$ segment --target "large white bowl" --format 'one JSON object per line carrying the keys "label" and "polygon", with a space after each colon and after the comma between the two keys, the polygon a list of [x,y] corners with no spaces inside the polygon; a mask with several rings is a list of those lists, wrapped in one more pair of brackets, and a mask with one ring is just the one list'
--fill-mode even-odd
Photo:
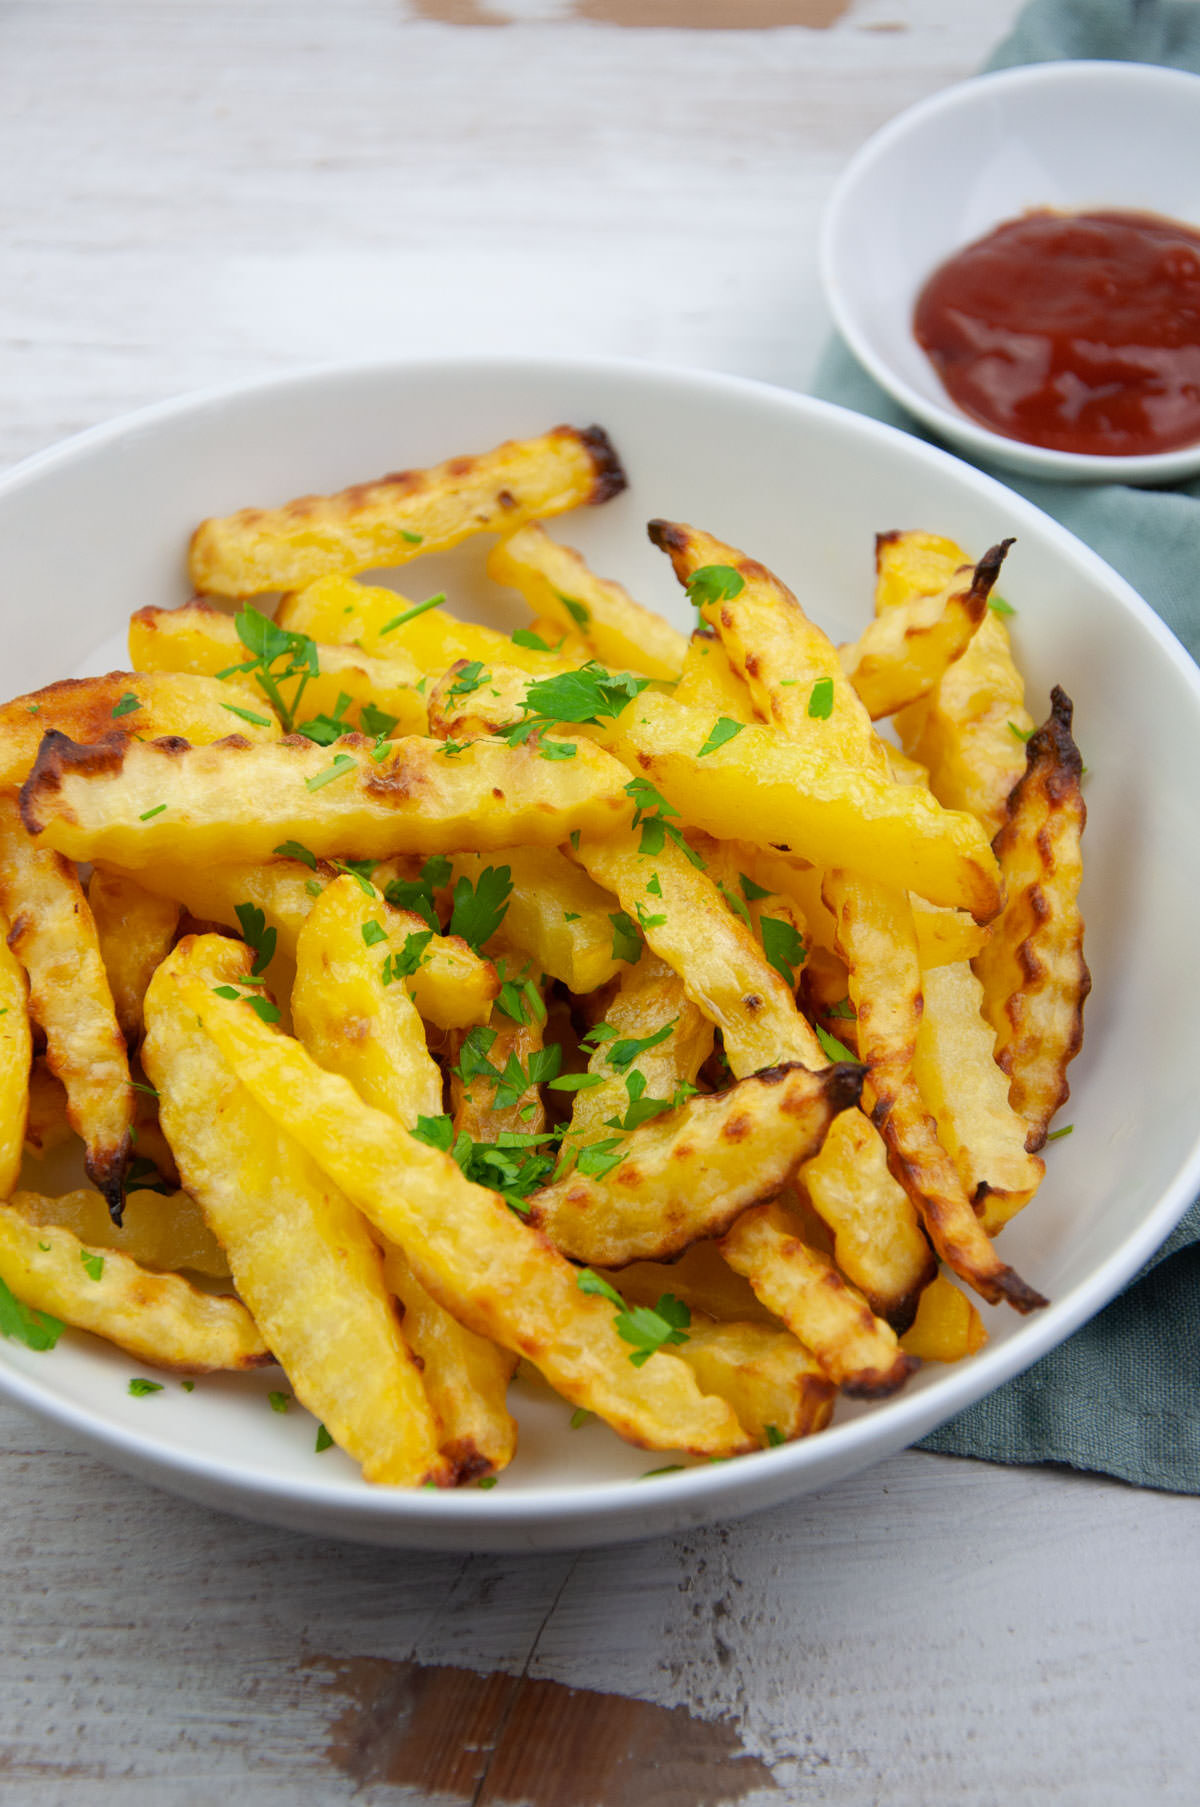
{"label": "large white bowl", "polygon": [[1023,473],[1069,481],[1150,484],[1173,482],[1200,470],[1200,441],[1172,451],[1128,457],[1076,454],[1033,446],[991,431],[957,407],[912,333],[913,309],[924,282],[945,259],[1002,223],[1037,207],[1074,211],[1103,208],[1151,211],[1200,227],[1200,76],[1145,64],[1079,61],[1037,64],[981,76],[941,91],[891,120],[860,149],[837,182],[823,218],[820,249],[821,277],[834,320],[855,355],[877,382],[934,433],[972,455]]}
{"label": "large white bowl", "polygon": [[[467,360],[330,370],[154,408],[37,457],[0,481],[0,579],[10,693],[70,671],[116,664],[131,609],[186,598],[183,549],[197,519],[247,503],[269,503],[540,430],[560,421],[604,423],[627,465],[631,489],[614,503],[575,515],[558,530],[683,627],[689,614],[665,560],[647,544],[644,522],[654,514],[700,522],[778,569],[836,638],[851,637],[870,614],[875,530],[923,525],[976,549],[1016,534],[1004,584],[1035,715],[1057,681],[1074,696],[1088,782],[1087,951],[1094,975],[1084,1052],[1072,1070],[1074,1135],[1052,1146],[1043,1194],[1005,1233],[1005,1254],[1054,1304],[1031,1320],[984,1308],[991,1340],[983,1353],[949,1370],[928,1366],[896,1400],[841,1410],[834,1428],[808,1442],[647,1480],[639,1477],[672,1458],[627,1449],[598,1422],[571,1433],[564,1403],[531,1389],[520,1394],[521,1455],[493,1492],[399,1493],[367,1487],[337,1450],[313,1454],[313,1423],[297,1406],[284,1418],[267,1407],[268,1379],[212,1379],[135,1400],[126,1391],[137,1364],[95,1339],[69,1333],[51,1355],[0,1342],[0,1387],[124,1468],[195,1499],[286,1526],[382,1543],[466,1550],[581,1545],[647,1536],[754,1509],[832,1482],[908,1444],[1033,1361],[1101,1307],[1164,1239],[1200,1185],[1194,1079],[1200,1045],[1200,968],[1193,951],[1200,869],[1194,802],[1200,762],[1200,677],[1185,652],[1127,585],[1069,534],[1020,498],[944,453],[841,409],[740,380],[618,363]],[[514,626],[522,615],[484,602],[479,549],[408,569],[407,589],[446,588]]]}

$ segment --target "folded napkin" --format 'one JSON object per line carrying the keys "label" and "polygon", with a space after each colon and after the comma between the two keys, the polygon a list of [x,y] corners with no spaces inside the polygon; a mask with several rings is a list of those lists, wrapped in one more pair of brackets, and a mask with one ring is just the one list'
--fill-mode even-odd
{"label": "folded napkin", "polygon": [[[1008,1463],[1058,1462],[1110,1474],[1136,1484],[1184,1493],[1200,1493],[1200,1200],[1124,1293],[1051,1355],[923,1440],[923,1449]],[[1154,492],[1117,485],[1078,486],[1028,479],[985,465],[987,470],[1063,523],[1118,570],[1158,612],[1196,659],[1200,657],[1200,481]],[[1145,60],[1200,73],[1200,5],[1194,0],[1033,0],[987,63],[990,70],[1051,59]],[[814,393],[926,438],[922,428],[866,375],[840,341],[828,346],[813,384]]]}

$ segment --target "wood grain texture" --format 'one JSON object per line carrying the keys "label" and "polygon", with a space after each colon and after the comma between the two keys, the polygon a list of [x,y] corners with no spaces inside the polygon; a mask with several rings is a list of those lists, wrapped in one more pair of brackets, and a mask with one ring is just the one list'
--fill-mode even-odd
{"label": "wood grain texture", "polygon": [[[325,1543],[242,1523],[152,1491],[73,1451],[57,1433],[0,1404],[0,1489],[6,1562],[0,1601],[0,1800],[16,1807],[317,1807],[428,1802],[435,1783],[497,1804],[604,1782],[603,1807],[653,1800],[672,1749],[705,1766],[690,1807],[729,1764],[745,1807],[804,1802],[974,1807],[1029,1800],[1103,1807],[1195,1801],[1200,1785],[1194,1728],[1200,1553],[1193,1502],[1051,1470],[1008,1470],[910,1453],[832,1491],[742,1523],[623,1550],[538,1558],[408,1555]],[[1018,0],[855,0],[828,29],[632,29],[578,18],[574,0],[493,0],[503,30],[441,24],[398,0],[159,0],[7,0],[0,21],[0,464],[143,401],[330,358],[481,349],[612,353],[720,368],[802,385],[827,326],[815,279],[814,227],[832,179],[859,142],[900,107],[969,72],[1014,16]],[[419,1697],[426,1780],[388,1779],[406,1702]],[[603,1777],[578,1737],[600,1733],[613,1766]],[[630,1748],[640,1794],[616,1772]]]}

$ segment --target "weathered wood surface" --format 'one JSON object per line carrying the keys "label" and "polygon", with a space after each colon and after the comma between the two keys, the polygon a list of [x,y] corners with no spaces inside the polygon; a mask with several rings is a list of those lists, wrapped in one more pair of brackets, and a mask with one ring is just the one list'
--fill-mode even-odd
{"label": "weathered wood surface", "polygon": [[[539,1807],[707,1807],[725,1801],[913,1804],[1192,1802],[1200,1791],[1195,1688],[1200,1559],[1195,1503],[1056,1471],[1004,1470],[910,1453],[823,1496],[702,1534],[578,1557],[452,1559],[336,1546],[246,1525],[148,1490],[67,1448],[54,1432],[0,1406],[0,1484],[6,1555],[0,1624],[0,1799],[120,1807],[524,1801]],[[832,179],[853,148],[893,111],[969,70],[1015,15],[1015,0],[653,0],[412,0],[72,4],[6,0],[0,27],[0,464],[129,407],[178,391],[341,357],[484,349],[606,352],[723,368],[802,386],[827,325],[816,285],[814,227]],[[737,14],[757,28],[804,18],[825,29],[729,30]]]}

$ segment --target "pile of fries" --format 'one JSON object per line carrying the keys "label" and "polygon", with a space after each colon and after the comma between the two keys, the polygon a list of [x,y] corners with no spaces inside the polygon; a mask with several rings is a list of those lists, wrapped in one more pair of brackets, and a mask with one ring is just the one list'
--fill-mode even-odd
{"label": "pile of fries", "polygon": [[[998,1253],[994,1237],[1036,1192],[1089,988],[1078,905],[1082,770],[1061,690],[1043,727],[1027,714],[996,583],[1008,542],[978,558],[924,531],[879,537],[874,616],[855,643],[836,648],[774,574],[704,530],[656,519],[648,526],[699,615],[689,640],[547,533],[542,520],[619,493],[625,476],[603,431],[565,429],[342,492],[202,523],[191,542],[192,603],[133,615],[130,671],[52,685],[0,711],[0,1331],[48,1349],[66,1324],[108,1338],[142,1363],[191,1374],[279,1363],[294,1396],[375,1483],[490,1486],[517,1446],[506,1394],[519,1361],[533,1365],[582,1420],[593,1413],[636,1446],[716,1459],[804,1437],[829,1423],[838,1393],[878,1399],[901,1387],[920,1359],[958,1360],[986,1336],[970,1292],[1028,1313],[1046,1302]],[[529,603],[531,623],[510,638],[356,574],[407,565],[482,531],[497,535],[488,574]],[[36,1182],[41,1161],[75,1139],[91,1184],[57,1197]]]}

